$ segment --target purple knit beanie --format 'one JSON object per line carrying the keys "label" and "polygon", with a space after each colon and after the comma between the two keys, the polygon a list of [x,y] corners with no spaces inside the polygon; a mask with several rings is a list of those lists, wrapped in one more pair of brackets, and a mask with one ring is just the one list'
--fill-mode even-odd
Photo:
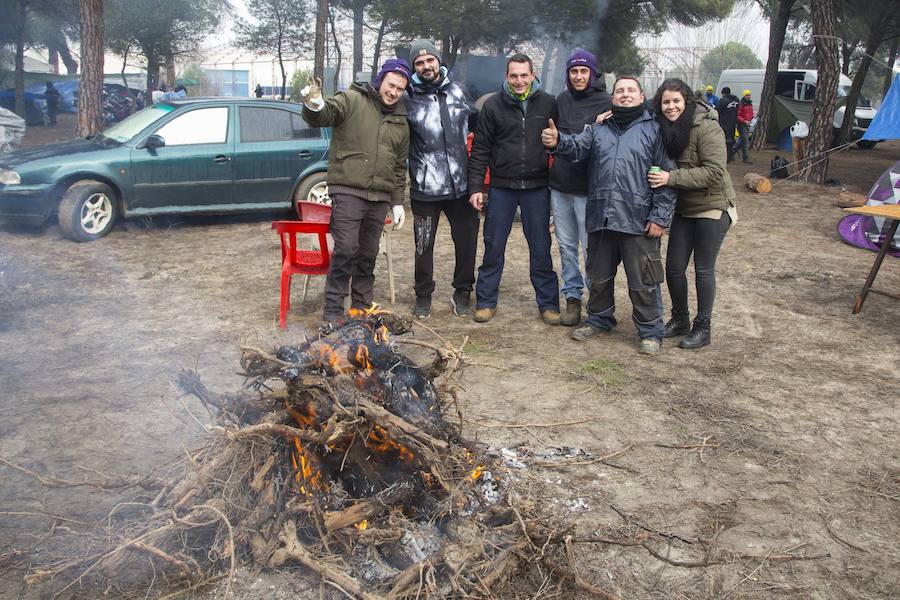
{"label": "purple knit beanie", "polygon": [[597,62],[595,56],[586,50],[578,48],[574,51],[568,59],[566,63],[566,83],[571,91],[571,82],[569,81],[568,74],[569,69],[576,66],[585,66],[589,68],[591,72],[591,78],[589,87],[597,77],[598,71]]}
{"label": "purple knit beanie", "polygon": [[393,58],[386,61],[381,67],[373,83],[373,87],[377,90],[379,89],[385,75],[390,72],[394,72],[399,74],[406,78],[408,88],[412,75],[412,70],[408,62],[400,58]]}

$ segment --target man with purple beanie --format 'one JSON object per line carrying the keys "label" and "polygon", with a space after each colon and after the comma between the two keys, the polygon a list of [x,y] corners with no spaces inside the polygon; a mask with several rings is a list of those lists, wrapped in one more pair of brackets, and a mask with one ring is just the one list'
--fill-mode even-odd
{"label": "man with purple beanie", "polygon": [[[556,237],[562,264],[562,292],[567,301],[565,311],[561,313],[560,324],[572,326],[580,324],[582,313],[582,298],[585,287],[590,288],[590,283],[580,268],[579,245],[587,260],[587,243],[588,237],[585,224],[588,183],[587,162],[575,163],[556,157],[550,171],[549,183]],[[562,132],[572,134],[580,133],[585,126],[594,123],[597,115],[611,109],[612,101],[598,72],[596,58],[586,50],[576,48],[567,61],[567,89],[557,96],[558,119],[556,126]]]}
{"label": "man with purple beanie", "polygon": [[304,97],[303,119],[312,127],[332,127],[327,178],[332,206],[331,226],[334,248],[325,287],[324,319],[326,324],[339,322],[343,316],[345,299],[350,288],[351,308],[364,309],[372,304],[374,292],[374,269],[386,213],[390,205],[395,229],[400,229],[405,219],[403,204],[409,143],[409,131],[404,104],[400,101],[411,79],[411,68],[403,59],[390,59],[383,64],[373,84],[353,82],[348,90],[338,92],[327,99],[322,99],[321,80],[317,78],[301,92]]}

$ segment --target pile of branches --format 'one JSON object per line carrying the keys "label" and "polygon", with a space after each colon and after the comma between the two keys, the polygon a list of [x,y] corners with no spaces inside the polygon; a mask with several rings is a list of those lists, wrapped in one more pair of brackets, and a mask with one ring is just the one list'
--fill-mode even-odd
{"label": "pile of branches", "polygon": [[[395,337],[410,331],[411,323],[387,312],[372,311],[317,339],[269,351],[243,346],[241,364],[248,383],[240,392],[220,394],[208,388],[194,371],[183,371],[176,382],[183,392],[198,397],[216,419],[205,445],[163,471],[126,483],[143,488],[141,497],[115,508],[102,535],[103,544],[85,555],[32,570],[26,578],[30,584],[51,580],[83,584],[95,577],[110,582],[143,577],[167,588],[194,588],[224,579],[226,596],[237,568],[244,566],[261,571],[299,563],[351,597],[367,599],[495,597],[510,585],[533,591],[545,586],[576,587],[599,597],[613,597],[575,575],[571,545],[574,527],[555,525],[515,490],[514,481],[499,457],[461,436],[461,428],[444,415],[452,415],[462,422],[450,380],[463,362],[463,350],[445,343]],[[398,349],[411,344],[434,351],[432,363],[420,367]]]}

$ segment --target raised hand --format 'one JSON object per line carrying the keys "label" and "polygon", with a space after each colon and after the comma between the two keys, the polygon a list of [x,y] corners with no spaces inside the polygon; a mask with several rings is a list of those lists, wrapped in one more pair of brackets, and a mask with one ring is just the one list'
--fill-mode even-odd
{"label": "raised hand", "polygon": [[320,108],[324,102],[322,96],[322,82],[320,78],[315,77],[300,91],[304,99],[304,104],[311,108]]}
{"label": "raised hand", "polygon": [[548,127],[542,130],[541,139],[544,146],[548,148],[554,148],[558,143],[559,136],[558,131],[552,118],[548,120]]}

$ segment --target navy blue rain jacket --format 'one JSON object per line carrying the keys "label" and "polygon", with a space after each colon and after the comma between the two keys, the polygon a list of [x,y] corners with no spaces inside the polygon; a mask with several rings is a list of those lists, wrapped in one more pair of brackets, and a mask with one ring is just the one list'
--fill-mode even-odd
{"label": "navy blue rain jacket", "polygon": [[628,128],[622,132],[611,118],[600,124],[595,124],[575,136],[560,132],[558,145],[553,154],[571,162],[588,161],[589,176],[586,215],[586,228],[589,233],[605,229],[635,235],[644,235],[647,222],[651,221],[665,228],[670,227],[676,200],[676,192],[668,187],[651,189],[647,180],[647,174],[651,166],[659,166],[662,170],[670,171],[676,166],[666,153],[658,124],[646,110],[643,115],[630,124]]}

